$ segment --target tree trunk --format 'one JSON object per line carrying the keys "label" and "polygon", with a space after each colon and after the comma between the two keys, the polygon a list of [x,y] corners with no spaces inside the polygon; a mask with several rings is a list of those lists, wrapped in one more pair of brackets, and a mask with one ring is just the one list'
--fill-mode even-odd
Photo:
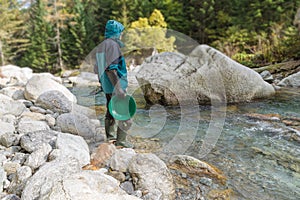
{"label": "tree trunk", "polygon": [[54,3],[54,7],[56,23],[56,40],[57,38],[56,42],[58,54],[58,63],[59,69],[64,70],[62,57],[62,53],[60,37],[60,33],[59,18],[57,8],[57,1],[55,0]]}
{"label": "tree trunk", "polygon": [[1,66],[4,66],[5,64],[4,56],[3,49],[2,41],[0,39],[0,56],[1,62]]}
{"label": "tree trunk", "polygon": [[59,68],[62,70],[64,70],[63,62],[62,57],[62,52],[60,38],[60,34],[59,25],[57,22],[57,31],[56,29],[57,35],[57,44],[58,56]]}

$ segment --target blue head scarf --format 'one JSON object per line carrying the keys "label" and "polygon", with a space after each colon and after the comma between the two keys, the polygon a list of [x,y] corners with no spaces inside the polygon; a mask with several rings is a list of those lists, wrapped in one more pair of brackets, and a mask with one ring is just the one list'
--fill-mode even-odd
{"label": "blue head scarf", "polygon": [[121,47],[125,46],[124,45],[120,40],[120,36],[121,34],[124,30],[124,26],[120,23],[114,20],[111,20],[107,21],[105,28],[105,38],[110,38],[116,40],[116,41],[120,46]]}

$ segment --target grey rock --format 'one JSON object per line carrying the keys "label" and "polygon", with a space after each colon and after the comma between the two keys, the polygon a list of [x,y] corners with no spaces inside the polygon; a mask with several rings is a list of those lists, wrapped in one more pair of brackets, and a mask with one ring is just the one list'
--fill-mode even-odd
{"label": "grey rock", "polygon": [[1,88],[0,93],[5,95],[8,96],[14,100],[23,99],[24,99],[24,88],[20,87],[7,87],[2,89]]}
{"label": "grey rock", "polygon": [[4,163],[3,167],[8,176],[17,172],[17,171],[21,166],[19,163],[15,162],[7,161],[9,162]]}
{"label": "grey rock", "polygon": [[13,134],[15,130],[15,127],[13,123],[0,121],[0,135],[7,134]]}
{"label": "grey rock", "polygon": [[0,121],[10,123],[14,125],[16,122],[17,121],[16,116],[15,116],[11,114],[7,114],[2,116],[1,117]]}
{"label": "grey rock", "polygon": [[79,163],[81,167],[82,167],[90,163],[90,155],[88,146],[84,139],[82,137],[70,134],[64,133],[59,133],[57,139],[57,147],[60,151],[60,155],[62,158],[67,157],[72,157],[78,160]]}
{"label": "grey rock", "polygon": [[43,114],[46,114],[46,110],[42,108],[35,106],[31,106],[30,109],[30,111]]}
{"label": "grey rock", "polygon": [[148,153],[149,154],[136,154],[131,160],[129,166],[129,171],[132,175],[134,184],[136,189],[147,190],[151,193],[156,194],[158,189],[162,193],[162,197],[160,199],[166,200],[170,200],[175,198],[175,188],[173,183],[172,176],[165,163],[156,156],[156,155]]}
{"label": "grey rock", "polygon": [[74,114],[78,114],[87,116],[90,119],[98,119],[96,114],[95,110],[91,109],[87,107],[83,106],[73,103],[72,107],[72,111],[70,111]]}
{"label": "grey rock", "polygon": [[16,134],[9,133],[5,133],[1,135],[0,136],[0,144],[6,147],[9,147],[14,145],[18,145],[19,142],[18,137]]}
{"label": "grey rock", "polygon": [[8,148],[6,148],[6,152],[9,154],[14,154],[21,151],[22,148],[19,146],[12,146]]}
{"label": "grey rock", "polygon": [[292,75],[291,75],[285,78],[278,83],[279,86],[286,87],[292,87],[299,88],[300,86],[300,72],[297,73]]}
{"label": "grey rock", "polygon": [[23,165],[29,155],[24,153],[18,152],[14,154],[11,160],[13,162],[20,163],[18,164]]}
{"label": "grey rock", "polygon": [[37,112],[26,111],[21,114],[19,122],[22,120],[23,121],[45,121],[45,117],[46,119],[45,115]]}
{"label": "grey rock", "polygon": [[200,180],[200,183],[206,185],[207,186],[211,186],[213,184],[212,179],[206,177],[202,177]]}
{"label": "grey rock", "polygon": [[164,199],[163,196],[162,192],[158,189],[153,189],[152,191],[143,196],[143,199],[146,200],[155,200]]}
{"label": "grey rock", "polygon": [[0,200],[20,200],[22,199],[18,196],[14,194],[9,194],[7,195]]}
{"label": "grey rock", "polygon": [[56,90],[57,90],[63,93],[70,101],[75,102],[77,101],[75,96],[65,87],[51,78],[51,77],[43,75],[39,74],[41,75],[36,75],[29,79],[26,85],[24,95],[27,100],[36,101],[41,94],[47,91]]}
{"label": "grey rock", "polygon": [[61,91],[53,90],[51,91],[47,91],[41,94],[36,101],[36,105],[41,107],[45,109],[48,109],[54,112],[60,113],[66,113],[71,112],[72,108],[72,103]]}
{"label": "grey rock", "polygon": [[49,199],[53,200],[58,198],[63,199],[81,200],[86,199],[99,199],[100,196],[102,200],[140,200],[140,198],[134,197],[129,195],[119,187],[119,182],[113,178],[100,172],[87,170],[73,175],[67,178],[65,178],[58,184],[50,190],[49,194]]}
{"label": "grey rock", "polygon": [[30,132],[43,131],[47,131],[51,129],[45,121],[43,121],[25,120],[21,119],[18,125],[18,129],[17,130],[19,134],[25,134]]}
{"label": "grey rock", "polygon": [[0,192],[4,191],[3,190],[3,185],[4,181],[6,178],[6,173],[3,167],[0,166]]}
{"label": "grey rock", "polygon": [[266,97],[275,94],[273,86],[263,80],[261,76],[255,71],[236,62],[215,49],[206,45],[199,45],[187,56],[177,53],[166,53],[158,54],[147,59],[142,65],[136,76],[145,96],[147,102],[153,104],[157,103],[171,105],[186,104],[209,103],[212,101],[217,101],[238,102],[246,102],[253,99]]}
{"label": "grey rock", "polygon": [[30,100],[20,99],[22,100],[18,100],[18,101],[23,103],[27,108],[29,108],[34,105],[33,102],[29,101]]}
{"label": "grey rock", "polygon": [[8,159],[7,158],[4,152],[5,151],[0,151],[0,166],[3,166],[3,163],[7,162]]}
{"label": "grey rock", "polygon": [[143,195],[142,191],[141,190],[137,190],[134,192],[134,196],[141,198]]}
{"label": "grey rock", "polygon": [[17,85],[23,85],[31,78],[33,74],[33,70],[27,67],[21,68],[17,66],[11,65],[1,66],[1,72],[2,76],[3,76],[10,79],[13,78],[17,80]]}
{"label": "grey rock", "polygon": [[134,190],[134,186],[132,182],[130,181],[126,181],[120,184],[120,188],[124,190],[127,194],[132,195],[133,195],[135,191]]}
{"label": "grey rock", "polygon": [[34,170],[38,168],[46,162],[48,158],[49,153],[52,151],[52,147],[48,144],[47,143],[43,143],[42,145],[29,155],[24,164],[25,165],[31,167],[33,171]]}
{"label": "grey rock", "polygon": [[41,145],[44,143],[50,144],[53,147],[51,148],[55,148],[56,146],[56,141],[58,132],[50,130],[46,131],[42,131],[30,132],[22,136],[20,140],[20,144],[23,149],[30,153],[34,151]]}
{"label": "grey rock", "polygon": [[51,128],[55,126],[56,122],[56,119],[52,116],[50,114],[46,114],[45,117],[45,119],[47,123]]}
{"label": "grey rock", "polygon": [[62,154],[60,149],[53,149],[50,153],[48,157],[48,160],[49,162],[59,158],[61,157],[61,153]]}
{"label": "grey rock", "polygon": [[26,110],[26,108],[24,104],[18,101],[16,101],[9,97],[5,95],[1,94],[0,95],[0,115],[2,115],[11,114],[15,116],[19,116],[20,114]]}
{"label": "grey rock", "polygon": [[124,182],[126,179],[125,174],[123,172],[115,171],[110,171],[106,174],[114,178],[120,182]]}
{"label": "grey rock", "polygon": [[15,175],[9,187],[8,188],[8,192],[16,194],[20,196],[25,186],[27,181],[32,175],[32,171],[30,167],[26,166],[22,166],[17,170],[16,177]]}
{"label": "grey rock", "polygon": [[53,115],[54,113],[52,110],[48,109],[46,110],[46,114]]}
{"label": "grey rock", "polygon": [[90,120],[87,116],[80,114],[64,113],[57,118],[56,123],[58,127],[60,127],[62,132],[70,133],[72,134],[81,136],[87,139],[91,138],[95,136],[96,132],[94,124],[90,122]]}
{"label": "grey rock", "polygon": [[133,149],[129,148],[125,148],[123,149],[119,149],[115,151],[111,158],[110,163],[110,167],[114,170],[122,172],[126,172],[128,171],[128,167],[129,163],[132,158],[132,157],[136,155],[136,153]]}
{"label": "grey rock", "polygon": [[269,82],[274,80],[273,76],[272,75],[269,71],[266,70],[260,73],[261,77],[262,75],[263,80],[268,81]]}
{"label": "grey rock", "polygon": [[64,177],[72,176],[75,173],[80,172],[81,168],[77,160],[75,159],[68,158],[63,160],[57,159],[53,161],[48,162],[39,169],[33,176],[29,178],[26,184],[22,193],[22,200],[45,199],[52,199],[48,198],[51,191],[54,186],[58,184],[62,181]]}
{"label": "grey rock", "polygon": [[97,74],[88,72],[81,72],[79,76],[73,77],[69,77],[68,80],[75,86],[81,87],[84,86],[98,86],[99,84],[99,82]]}

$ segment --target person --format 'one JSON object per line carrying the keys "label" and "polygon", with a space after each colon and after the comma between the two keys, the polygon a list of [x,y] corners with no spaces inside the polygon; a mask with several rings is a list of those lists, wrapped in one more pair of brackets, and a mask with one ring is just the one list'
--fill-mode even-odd
{"label": "person", "polygon": [[127,132],[130,128],[132,123],[130,119],[125,121],[118,121],[118,125],[116,135],[115,132],[115,127],[116,121],[110,113],[108,106],[111,99],[115,94],[119,98],[125,98],[128,85],[126,64],[125,59],[121,52],[120,48],[125,45],[121,42],[121,35],[124,30],[124,26],[117,21],[113,20],[108,20],[105,27],[105,39],[101,42],[96,51],[96,60],[95,71],[98,75],[99,80],[107,101],[106,104],[107,111],[105,117],[105,130],[107,141],[115,143],[115,145],[127,148],[133,148],[133,145],[127,141]]}

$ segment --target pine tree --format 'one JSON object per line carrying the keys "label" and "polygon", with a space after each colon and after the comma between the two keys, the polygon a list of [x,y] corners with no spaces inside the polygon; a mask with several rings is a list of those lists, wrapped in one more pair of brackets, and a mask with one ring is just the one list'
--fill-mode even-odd
{"label": "pine tree", "polygon": [[30,16],[28,23],[27,34],[30,41],[30,45],[27,50],[22,60],[22,65],[31,67],[37,71],[53,71],[53,66],[55,63],[55,57],[53,54],[54,49],[52,44],[50,40],[53,36],[53,27],[45,20],[45,16],[47,16],[46,8],[44,0],[36,0],[35,4],[32,4],[29,10]]}
{"label": "pine tree", "polygon": [[46,8],[47,10],[48,15],[45,16],[46,21],[52,24],[54,28],[55,34],[53,38],[53,43],[56,49],[57,57],[57,64],[56,69],[59,70],[65,70],[65,68],[63,62],[62,39],[63,40],[61,31],[67,27],[67,23],[66,22],[73,17],[73,15],[67,12],[67,1],[63,0],[48,0],[48,3]]}
{"label": "pine tree", "polygon": [[66,22],[67,26],[67,28],[63,30],[62,35],[63,41],[61,45],[62,50],[64,51],[64,55],[62,57],[64,62],[67,67],[71,68],[75,68],[79,66],[80,62],[84,59],[85,53],[86,44],[87,40],[87,36],[85,15],[84,6],[80,0],[74,0],[72,5],[67,6],[69,8],[68,12],[73,17]]}
{"label": "pine tree", "polygon": [[5,65],[7,61],[8,62],[12,62],[16,58],[17,54],[23,51],[28,44],[28,40],[24,39],[21,33],[24,28],[24,22],[22,18],[22,14],[20,10],[20,6],[16,0],[9,1],[7,0],[0,0],[0,19],[1,17],[0,24],[0,59],[1,65]]}

